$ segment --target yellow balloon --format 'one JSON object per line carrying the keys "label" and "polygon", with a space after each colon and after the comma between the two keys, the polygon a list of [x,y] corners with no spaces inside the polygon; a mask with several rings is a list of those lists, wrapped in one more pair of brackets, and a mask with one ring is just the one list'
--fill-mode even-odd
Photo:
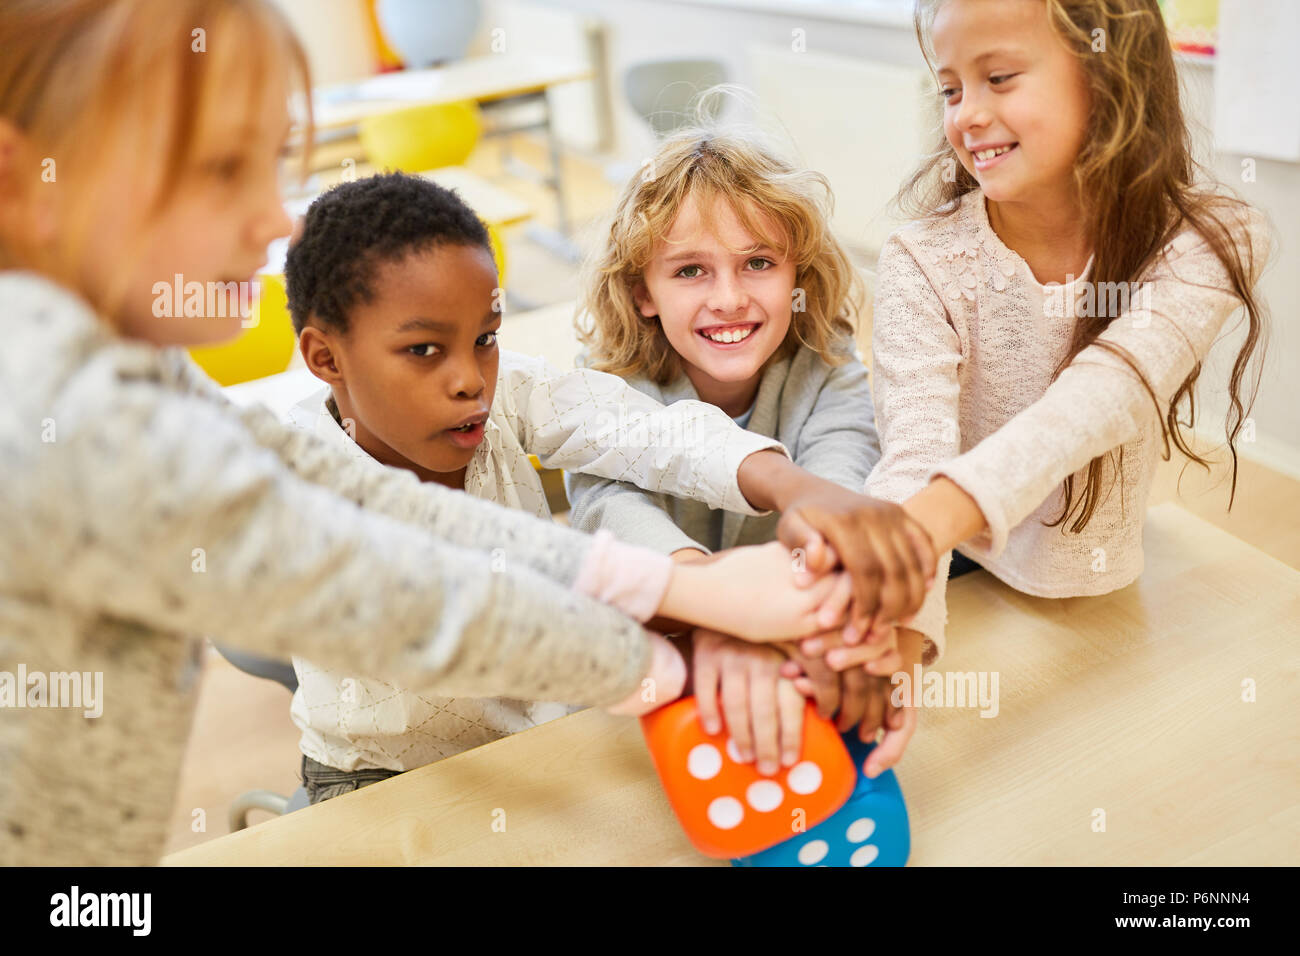
{"label": "yellow balloon", "polygon": [[263,275],[258,277],[261,287],[260,297],[253,305],[248,326],[235,341],[223,345],[190,349],[190,353],[197,364],[222,386],[232,385],[285,371],[289,365],[296,342],[287,306],[287,296],[283,275]]}

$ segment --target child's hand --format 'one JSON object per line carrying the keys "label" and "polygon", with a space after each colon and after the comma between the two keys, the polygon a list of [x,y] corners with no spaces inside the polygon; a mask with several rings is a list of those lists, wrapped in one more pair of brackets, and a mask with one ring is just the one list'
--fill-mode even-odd
{"label": "child's hand", "polygon": [[696,562],[676,565],[659,613],[666,617],[755,641],[778,641],[801,637],[842,624],[851,595],[850,582],[844,574],[826,574],[804,589],[795,584],[795,560],[782,544],[774,542],[764,545],[735,548]]}
{"label": "child's hand", "polygon": [[759,773],[774,775],[781,765],[791,766],[799,760],[803,731],[804,699],[792,682],[779,674],[786,657],[775,647],[755,645],[714,631],[699,628],[693,634],[693,685],[701,722],[706,733],[718,733],[724,724],[743,762],[752,762],[756,759]]}
{"label": "child's hand", "polygon": [[792,681],[799,693],[815,702],[818,714],[824,719],[830,719],[841,708],[841,675],[827,665],[822,654],[806,655],[800,650],[799,642],[791,641],[775,645],[789,658],[782,664],[781,675]]}
{"label": "child's hand", "polygon": [[892,622],[917,613],[936,572],[937,557],[928,533],[898,505],[857,494],[827,482],[812,483],[785,509],[778,527],[779,540],[789,548],[802,550],[808,571],[814,575],[827,572],[838,560],[853,579],[852,623],[857,633],[866,633],[873,622]]}
{"label": "child's hand", "polygon": [[897,636],[898,629],[890,626],[878,629],[879,636],[864,644],[849,644],[846,635],[850,628],[825,632],[798,641],[800,651],[806,656],[823,656],[828,667],[837,672],[843,673],[856,668],[864,669],[869,676],[888,677],[903,666]]}
{"label": "child's hand", "polygon": [[664,636],[648,631],[648,637],[653,649],[651,666],[638,688],[621,701],[607,708],[608,713],[622,715],[639,716],[671,702],[681,696],[685,686],[687,674],[686,665],[679,651]]}
{"label": "child's hand", "polygon": [[[874,739],[883,724],[884,733],[868,760],[865,771],[869,777],[874,777],[896,764],[901,758],[916,729],[918,712],[914,701],[903,698],[903,689],[882,677],[872,677],[870,692],[872,696],[859,727],[859,736],[865,743]],[[906,673],[910,682],[914,676],[914,668],[920,665],[926,637],[919,632],[899,627],[895,636],[901,663],[895,671]],[[916,694],[918,688],[912,683],[912,693]]]}

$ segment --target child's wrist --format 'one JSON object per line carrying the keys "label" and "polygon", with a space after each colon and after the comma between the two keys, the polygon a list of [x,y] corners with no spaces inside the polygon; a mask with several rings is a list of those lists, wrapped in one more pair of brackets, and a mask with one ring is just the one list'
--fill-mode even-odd
{"label": "child's wrist", "polygon": [[773,449],[766,449],[747,456],[742,462],[737,472],[737,483],[743,495],[754,509],[764,511],[782,511],[793,501],[804,486],[804,479],[812,477],[796,465],[785,455]]}

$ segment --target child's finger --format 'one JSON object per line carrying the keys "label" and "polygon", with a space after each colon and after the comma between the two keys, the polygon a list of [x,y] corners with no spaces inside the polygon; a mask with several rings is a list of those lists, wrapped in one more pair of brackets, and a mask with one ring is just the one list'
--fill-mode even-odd
{"label": "child's finger", "polygon": [[839,732],[843,733],[858,724],[866,708],[869,677],[858,667],[841,675],[841,704],[836,726]]}
{"label": "child's finger", "polygon": [[869,778],[874,778],[896,764],[900,759],[916,729],[917,723],[917,712],[915,707],[906,707],[901,710],[902,717],[901,726],[897,728],[888,727],[881,741],[872,752],[866,763],[865,772]]}
{"label": "child's finger", "polygon": [[806,694],[799,689],[797,682],[782,680],[777,684],[777,698],[780,717],[781,749],[781,765],[792,766],[799,760],[801,750]]}
{"label": "child's finger", "polygon": [[887,677],[902,668],[903,663],[900,651],[894,648],[882,656],[866,663],[864,666],[869,674],[881,677]]}
{"label": "child's finger", "polygon": [[778,538],[783,545],[792,552],[798,551],[802,553],[802,570],[796,572],[795,579],[797,586],[804,587],[834,568],[825,540],[821,534],[814,528],[796,511],[784,513],[778,526]]}
{"label": "child's finger", "polygon": [[880,678],[869,678],[867,702],[862,721],[859,726],[859,739],[866,744],[874,741],[882,725],[886,703],[885,697],[887,690],[882,686]]}
{"label": "child's finger", "polygon": [[759,772],[770,775],[776,773],[780,767],[780,728],[777,699],[777,676],[768,662],[754,661],[749,666],[750,720],[753,733],[754,748]]}
{"label": "child's finger", "polygon": [[719,674],[716,656],[709,652],[702,652],[697,649],[693,657],[694,663],[694,687],[698,711],[701,723],[706,734],[716,734],[723,728],[719,706]]}
{"label": "child's finger", "polygon": [[[836,647],[829,650],[825,656],[826,664],[835,671],[844,672],[850,669],[859,668],[869,662],[897,653],[896,645],[878,644],[862,644],[852,647]],[[902,663],[900,657],[893,669],[897,669]]]}
{"label": "child's finger", "polygon": [[849,603],[852,598],[853,588],[852,580],[845,574],[841,574],[836,577],[835,585],[829,596],[820,606],[817,613],[817,622],[820,630],[832,628],[843,619]]}
{"label": "child's finger", "polygon": [[750,713],[748,685],[745,672],[728,666],[722,673],[722,707],[727,731],[733,742],[742,762],[749,763],[755,761],[754,745],[750,722]]}

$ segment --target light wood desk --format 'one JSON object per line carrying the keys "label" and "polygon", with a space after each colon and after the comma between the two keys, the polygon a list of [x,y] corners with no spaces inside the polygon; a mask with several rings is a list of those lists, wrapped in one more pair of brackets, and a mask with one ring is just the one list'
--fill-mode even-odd
{"label": "light wood desk", "polygon": [[[897,772],[912,814],[912,865],[1164,865],[1293,864],[1300,856],[1300,573],[1170,503],[1150,510],[1146,532],[1146,574],[1133,586],[1107,596],[1053,601],[1026,597],[980,571],[951,582],[949,648],[943,671],[999,671],[1000,706],[996,718],[981,718],[976,710],[922,709],[919,730]],[[500,865],[693,865],[713,863],[691,849],[662,796],[636,721],[587,710],[361,790],[171,855],[168,865],[383,864]],[[1257,701],[1242,702],[1242,681],[1255,681]],[[1094,810],[1105,810],[1106,832],[1093,832]],[[504,833],[492,829],[504,812]]]}

